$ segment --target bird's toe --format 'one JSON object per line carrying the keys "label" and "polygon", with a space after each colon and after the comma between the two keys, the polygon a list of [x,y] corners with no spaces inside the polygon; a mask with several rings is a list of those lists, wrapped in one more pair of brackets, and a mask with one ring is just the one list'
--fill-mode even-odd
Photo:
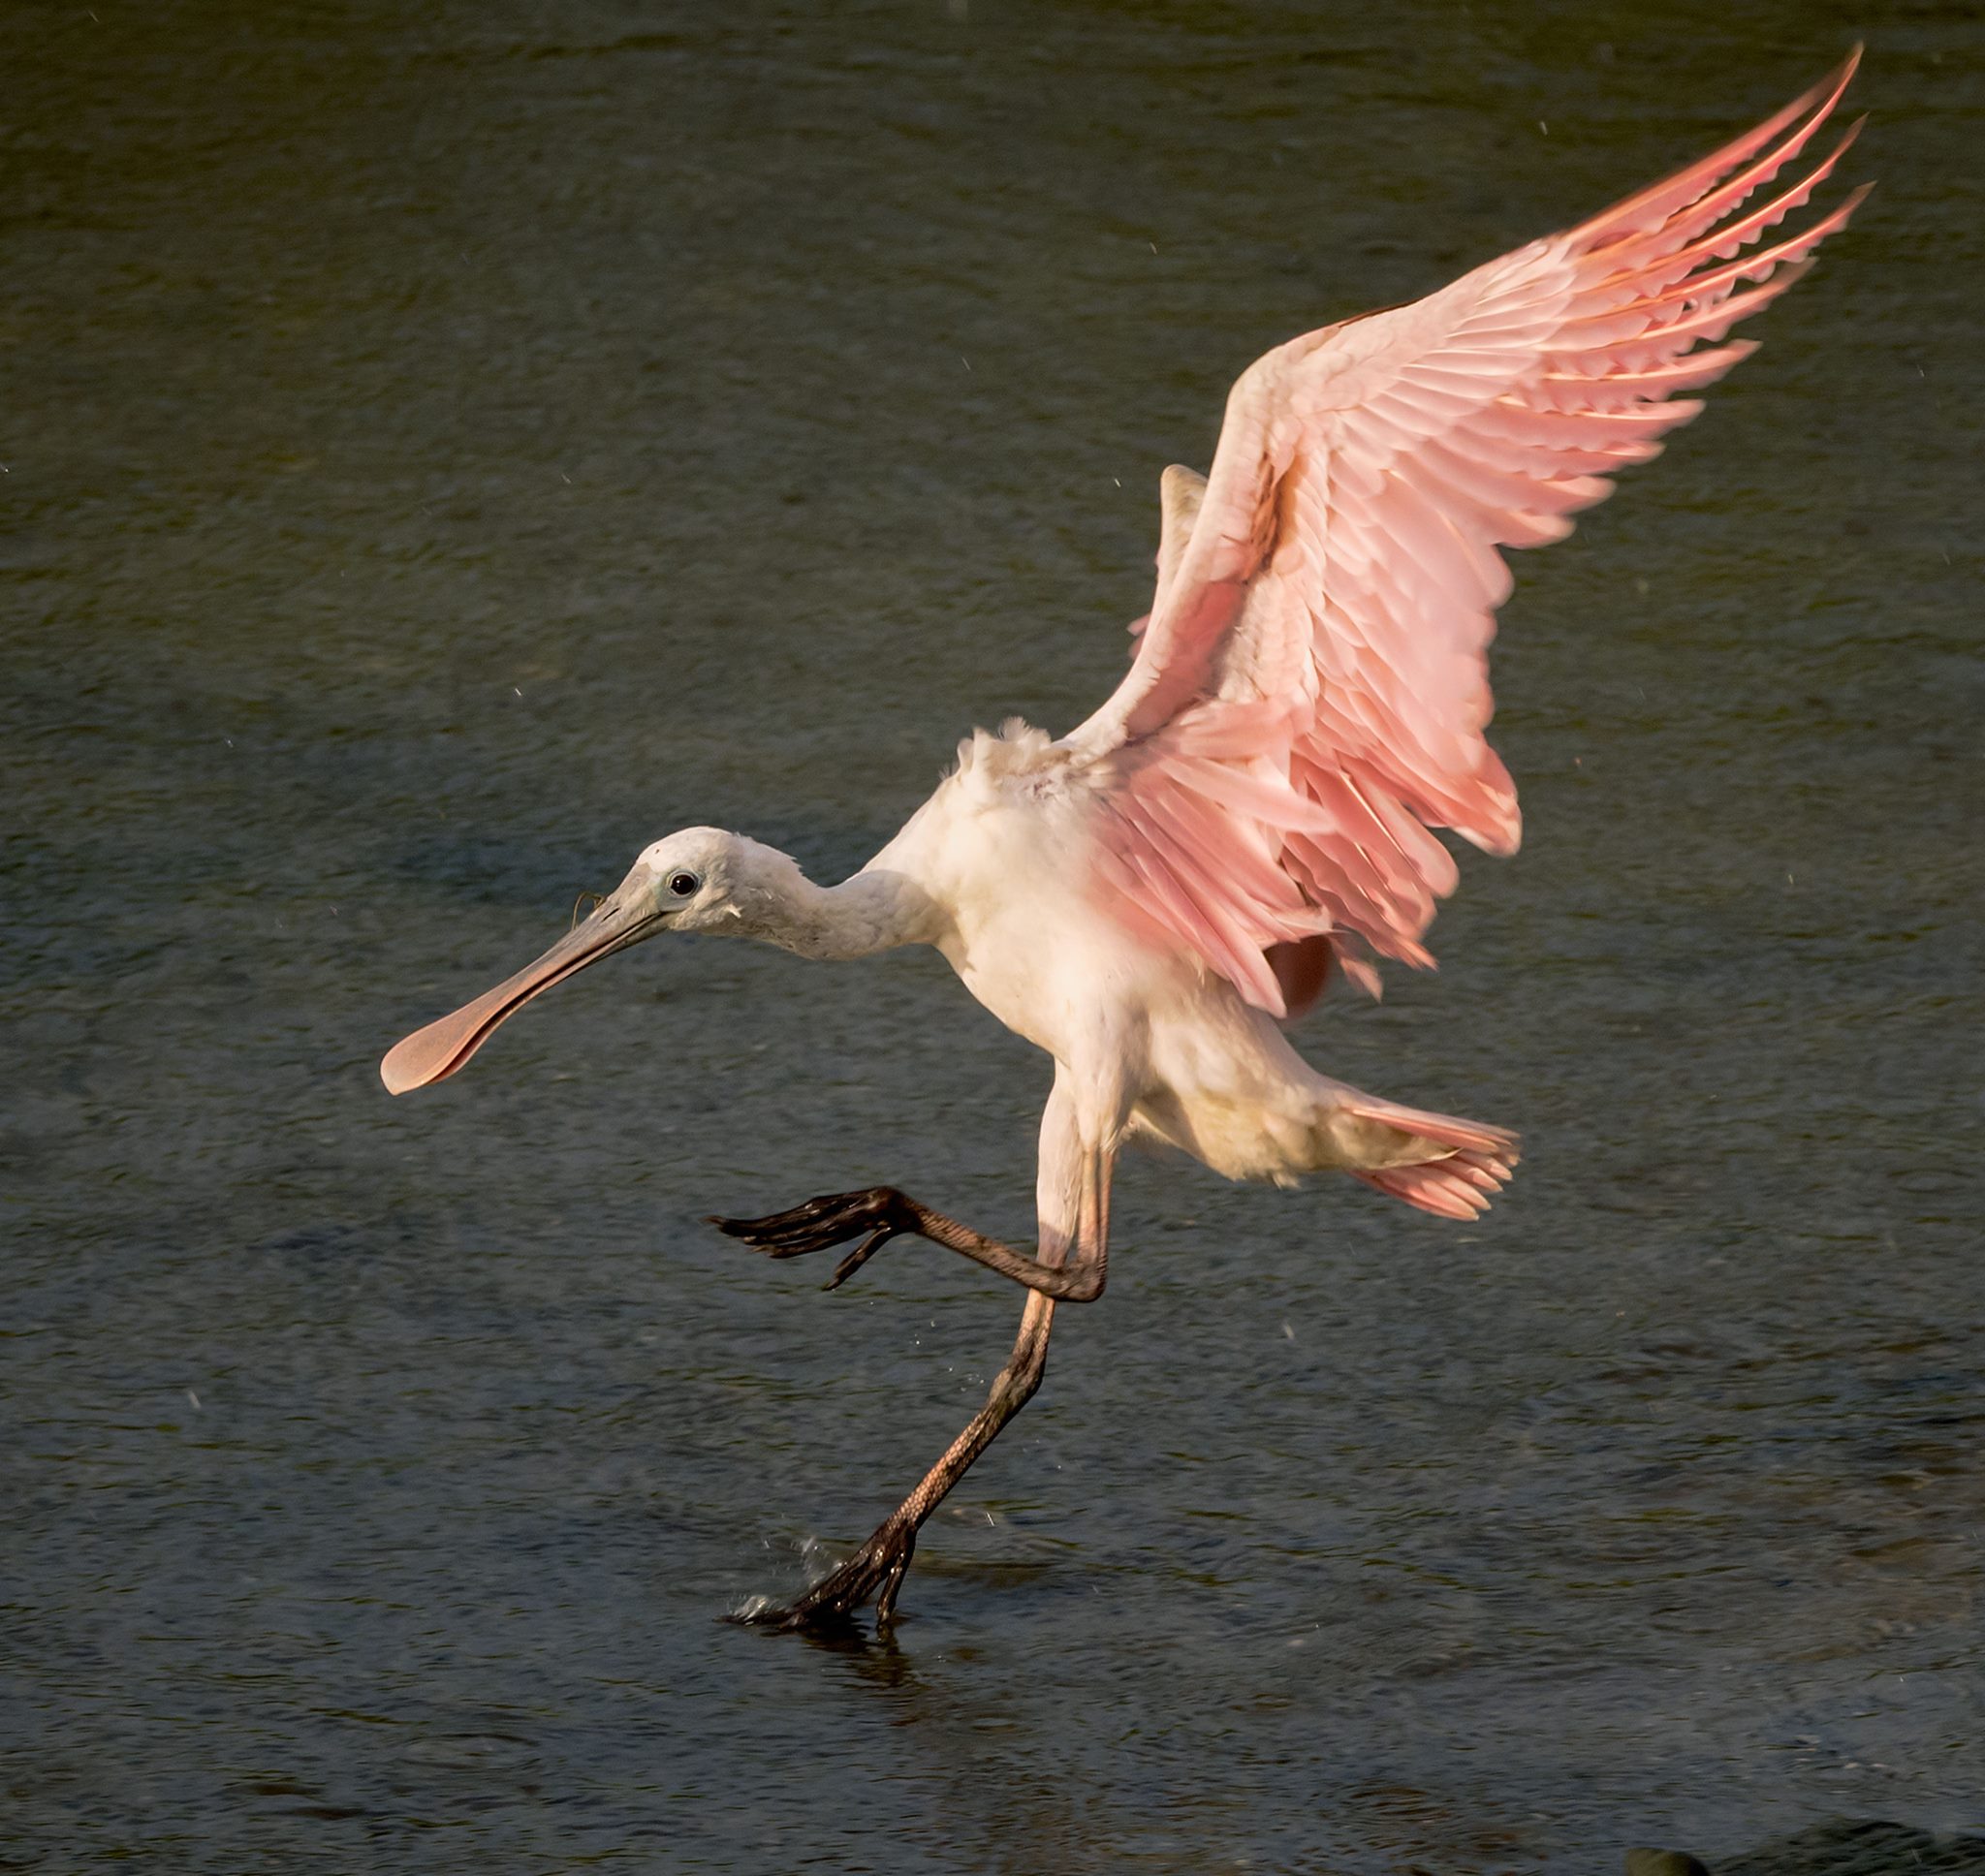
{"label": "bird's toe", "polygon": [[[896,1195],[885,1187],[858,1192],[820,1196],[783,1211],[749,1220],[711,1215],[707,1222],[775,1260],[806,1255],[878,1230],[889,1216]],[[862,1249],[836,1275],[836,1282],[844,1279],[876,1248],[872,1242]]]}
{"label": "bird's toe", "polygon": [[845,1628],[864,1604],[874,1603],[879,1626],[894,1620],[896,1598],[915,1553],[915,1527],[892,1521],[874,1534],[860,1549],[812,1588],[790,1604],[754,1607],[725,1618],[740,1625],[765,1627],[785,1632]]}

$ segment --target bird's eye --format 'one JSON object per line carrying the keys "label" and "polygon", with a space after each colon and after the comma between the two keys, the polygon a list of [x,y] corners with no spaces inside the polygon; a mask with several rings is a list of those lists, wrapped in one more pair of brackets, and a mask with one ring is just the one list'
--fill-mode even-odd
{"label": "bird's eye", "polygon": [[679,897],[687,897],[697,890],[699,882],[696,876],[687,872],[677,872],[671,877],[668,883],[669,891]]}

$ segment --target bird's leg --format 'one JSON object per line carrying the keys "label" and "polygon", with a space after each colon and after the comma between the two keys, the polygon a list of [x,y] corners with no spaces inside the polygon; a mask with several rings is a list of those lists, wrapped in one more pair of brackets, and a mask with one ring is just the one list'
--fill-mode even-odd
{"label": "bird's leg", "polygon": [[[769,1608],[734,1618],[747,1624],[792,1630],[842,1622],[865,1602],[874,1600],[879,1622],[889,1622],[922,1524],[1039,1386],[1045,1367],[1056,1298],[1043,1288],[1031,1284],[1016,1344],[982,1407],[906,1499],[843,1564],[790,1606]],[[1107,1251],[1109,1188],[1115,1141],[1086,1138],[1064,1079],[1060,1075],[1044,1115],[1037,1195],[1040,1228],[1039,1259],[997,1248],[1049,1275],[1062,1271],[1074,1251],[1076,1266],[1094,1269],[1099,1291]],[[857,1253],[857,1262],[874,1248],[871,1242]]]}
{"label": "bird's leg", "polygon": [[1013,1353],[992,1384],[987,1401],[908,1497],[845,1562],[791,1605],[761,1610],[733,1618],[746,1624],[789,1631],[844,1622],[862,1605],[873,1599],[879,1624],[892,1621],[898,1590],[912,1559],[918,1529],[1002,1428],[1036,1391],[1045,1369],[1054,1302],[1038,1294],[1028,1298]]}
{"label": "bird's leg", "polygon": [[838,1263],[825,1289],[838,1288],[895,1235],[919,1235],[956,1252],[1052,1299],[1087,1302],[1101,1297],[1105,1285],[1107,1251],[1101,1241],[1083,1245],[1075,1261],[1065,1266],[1026,1253],[979,1233],[891,1186],[814,1198],[789,1210],[755,1219],[711,1218],[711,1224],[774,1259],[795,1258],[856,1239],[855,1246]]}

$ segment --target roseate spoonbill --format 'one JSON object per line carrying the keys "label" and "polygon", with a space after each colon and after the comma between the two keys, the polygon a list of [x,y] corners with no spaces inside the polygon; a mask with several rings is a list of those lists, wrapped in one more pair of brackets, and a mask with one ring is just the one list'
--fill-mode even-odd
{"label": "roseate spoonbill", "polygon": [[1103,1294],[1113,1165],[1127,1140],[1169,1143],[1231,1178],[1277,1181],[1335,1169],[1425,1211],[1465,1220],[1485,1207],[1518,1160],[1512,1132],[1379,1099],[1313,1071],[1279,1026],[1314,1002],[1334,970],[1375,996],[1374,954],[1429,967],[1424,932],[1458,872],[1434,827],[1501,856],[1516,850],[1520,821],[1510,776],[1487,744],[1486,647],[1511,581],[1497,549],[1549,543],[1701,406],[1689,398],[1755,348],[1726,334],[1783,292],[1822,238],[1844,225],[1865,189],[1792,234],[1758,243],[1830,176],[1860,124],[1788,187],[1768,193],[1836,109],[1859,50],[1818,85],[1744,137],[1579,226],[1488,263],[1422,300],[1299,336],[1263,356],[1233,386],[1210,475],[1165,470],[1155,594],[1126,676],[1103,707],[1059,741],[1017,722],[961,744],[959,765],[881,853],[838,887],[813,885],[790,858],[736,833],[694,827],[654,842],[591,916],[521,973],[395,1046],[381,1071],[395,1095],[453,1075],[530,998],[602,957],[668,929],[749,935],[811,958],[852,958],[913,943],[937,947],[980,1003],[1055,1059],[1037,1160],[1038,1242],[1032,1252],[996,1241],[888,1186],[821,1197],[764,1218],[711,1222],[774,1259],[848,1244],[827,1287],[842,1284],[894,1236],[923,1236],[1027,1288],[1017,1342],[986,1403],[902,1504],[847,1561],[791,1605],[745,1618],[791,1628],[843,1617],[868,1600],[889,1619],[922,1522],[1040,1384],[1055,1306]]}

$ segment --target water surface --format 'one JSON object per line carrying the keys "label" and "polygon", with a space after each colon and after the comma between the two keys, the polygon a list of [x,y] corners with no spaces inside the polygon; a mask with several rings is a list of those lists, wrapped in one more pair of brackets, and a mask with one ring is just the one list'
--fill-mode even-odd
{"label": "water surface", "polygon": [[[1980,886],[1978,542],[1981,32],[1969,8],[1793,6],[1154,6],[96,5],[0,16],[6,58],[5,819],[0,1855],[25,1868],[134,1856],[175,1868],[1507,1871],[1615,1869],[1626,1844],[1678,1842],[1715,1862],[1837,1815],[1981,1827]],[[1227,383],[1258,351],[1573,220],[1764,112],[1867,34],[1870,203],[1698,422],[1564,547],[1523,560],[1497,654],[1498,741],[1525,796],[1528,842],[1511,864],[1473,859],[1434,935],[1444,968],[1305,1026],[1315,1060],[1392,1096],[1520,1126],[1528,1157],[1499,1208],[1461,1231],[1353,1189],[1233,1190],[1182,1162],[1127,1164],[1108,1299],[1062,1315],[1047,1387],[925,1534],[895,1645],[829,1647],[718,1625],[749,1594],[790,1592],[890,1508],[983,1395],[1019,1301],[939,1253],[896,1246],[842,1294],[745,1256],[698,1220],[888,1178],[990,1229],[1024,1231],[1046,1064],[967,1000],[933,954],[834,969],[708,942],[650,946],[557,991],[442,1089],[394,1104],[374,1079],[384,1046],[523,962],[656,833],[709,820],[785,845],[823,878],[856,866],[924,796],[961,733],[1017,711],[1059,733],[1106,694],[1148,591],[1159,469],[1207,459]]]}

